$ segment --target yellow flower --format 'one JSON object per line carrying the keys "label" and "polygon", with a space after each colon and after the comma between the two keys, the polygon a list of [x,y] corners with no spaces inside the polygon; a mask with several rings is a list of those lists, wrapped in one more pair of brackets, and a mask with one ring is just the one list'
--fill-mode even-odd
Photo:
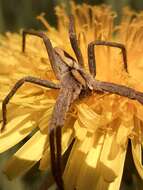
{"label": "yellow flower", "polygon": [[[92,95],[82,100],[77,101],[68,115],[63,131],[62,143],[63,153],[67,148],[75,137],[75,141],[68,159],[64,173],[65,190],[74,190],[72,189],[83,190],[89,188],[92,190],[97,190],[101,189],[108,190],[118,190],[120,186],[129,139],[131,140],[132,152],[134,162],[140,176],[143,180],[143,167],[141,161],[142,160],[141,147],[143,143],[143,131],[142,127],[143,117],[143,106],[136,101],[113,94],[100,95],[94,92]],[[88,73],[87,56],[87,45],[94,40],[116,41],[125,44],[127,51],[128,65],[129,75],[124,71],[121,51],[116,48],[103,47],[96,47],[97,72],[96,79],[126,85],[143,92],[142,73],[142,64],[143,58],[142,54],[143,46],[143,42],[142,37],[143,33],[142,28],[143,24],[142,17],[142,13],[138,14],[126,9],[121,24],[116,28],[113,23],[116,15],[108,6],[91,6],[86,4],[78,5],[71,3],[71,11],[74,16],[75,20],[79,43],[84,57],[85,68]],[[36,86],[25,84],[11,100],[8,107],[8,122],[6,126],[6,130],[0,136],[0,152],[3,152],[15,145],[27,136],[33,131],[35,132],[31,137],[10,159],[5,167],[4,172],[11,179],[23,174],[41,159],[40,165],[39,169],[44,170],[50,167],[49,151],[49,146],[47,136],[48,123],[58,94],[58,90],[47,89]],[[21,36],[18,34],[7,33],[5,37],[0,37],[0,74],[0,97],[1,101],[17,80],[25,76],[29,75],[54,81],[55,79],[42,41],[34,37],[28,37],[27,44],[26,53],[21,53]],[[59,46],[73,56],[75,56],[71,48],[68,35],[68,18],[63,7],[57,7],[56,12],[58,19],[58,29],[52,28],[45,20],[43,16],[38,17],[45,25],[47,29],[47,34],[51,40],[54,46]]]}

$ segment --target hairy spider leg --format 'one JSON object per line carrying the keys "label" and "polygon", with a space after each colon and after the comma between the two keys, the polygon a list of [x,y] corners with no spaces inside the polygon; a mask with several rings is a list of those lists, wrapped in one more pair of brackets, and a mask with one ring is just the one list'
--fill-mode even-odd
{"label": "hairy spider leg", "polygon": [[125,46],[123,44],[115,42],[103,41],[94,41],[88,44],[88,63],[90,72],[94,78],[96,75],[96,58],[95,58],[96,56],[95,55],[94,46],[100,45],[113,47],[121,49],[122,54],[123,58],[124,68],[126,72],[128,72],[127,59],[127,54]]}
{"label": "hairy spider leg", "polygon": [[[61,157],[62,153],[61,136],[61,130],[62,126],[58,126],[54,125],[53,128],[51,124],[49,124],[49,140],[51,155],[51,167],[53,176],[58,188],[58,190],[64,190],[64,185],[62,177],[62,162],[61,164],[62,159]],[[56,135],[56,139],[55,137]]]}
{"label": "hairy spider leg", "polygon": [[[53,174],[57,184],[58,188],[58,190],[64,190],[64,185],[62,177],[62,158],[61,160],[62,151],[61,146],[62,148],[61,141],[61,132],[63,125],[64,127],[65,117],[67,112],[73,100],[73,95],[74,89],[70,88],[65,88],[61,87],[54,109],[49,125],[50,137],[51,151],[57,153],[57,155],[53,154],[51,155],[52,157],[52,161],[56,159],[56,164],[52,163],[52,170],[55,171]],[[56,139],[54,139],[54,134],[56,137]],[[56,146],[53,145],[55,144]]]}
{"label": "hairy spider leg", "polygon": [[133,89],[129,87],[126,87],[126,86],[113,83],[107,82],[98,81],[94,79],[93,78],[93,83],[92,81],[93,86],[93,90],[98,91],[104,92],[108,92],[114,94],[115,94],[126,97],[130,99],[136,100],[140,103],[143,104],[143,92],[140,92]]}
{"label": "hairy spider leg", "polygon": [[50,40],[45,33],[37,31],[31,30],[23,30],[22,35],[23,39],[22,37],[22,52],[25,52],[26,44],[26,37],[27,35],[31,35],[36,36],[42,38],[42,39],[44,43],[49,57],[50,63],[56,77],[57,78],[59,78],[58,72],[55,62],[56,64],[55,52],[53,47],[50,41]]}
{"label": "hairy spider leg", "polygon": [[16,83],[8,94],[5,98],[2,103],[2,113],[3,121],[1,130],[2,132],[5,128],[6,122],[7,124],[6,111],[6,106],[9,102],[10,100],[21,86],[26,82],[28,82],[39,85],[45,87],[49,88],[58,89],[60,88],[60,85],[47,80],[44,80],[37,78],[29,76],[28,76],[26,77],[25,77],[16,82]]}
{"label": "hairy spider leg", "polygon": [[69,26],[69,35],[70,41],[72,48],[73,49],[78,61],[79,64],[82,68],[84,65],[84,63],[82,54],[79,46],[78,43],[77,37],[75,29],[75,25],[74,16],[72,15],[70,15],[69,20],[70,21]]}
{"label": "hairy spider leg", "polygon": [[[60,130],[62,129],[55,129],[58,126],[54,125],[55,128],[52,128],[50,124],[49,125],[49,138],[51,162],[51,167],[53,176],[57,185],[60,190],[63,190],[64,187],[63,186],[62,174],[61,167],[61,132]],[[43,32],[39,32],[31,30],[24,30],[22,34],[23,38],[22,43],[22,49],[23,53],[25,51],[26,43],[26,35],[33,35],[42,38],[46,47],[46,48],[49,58],[52,68],[57,78],[60,78],[58,74],[58,69],[57,71],[56,64],[55,51],[48,37]]]}
{"label": "hairy spider leg", "polygon": [[[58,190],[64,190],[64,185],[62,177],[62,151],[61,138],[62,138],[61,134],[61,130],[63,126],[55,126],[55,128],[51,128],[51,125],[49,125],[49,139],[51,155],[51,167],[53,176],[58,188]],[[56,135],[56,139],[55,137]]]}
{"label": "hairy spider leg", "polygon": [[57,180],[59,184],[58,188],[60,189],[58,190],[64,190],[64,184],[62,176],[63,171],[62,173],[62,142],[61,144],[62,140],[62,129],[63,125],[60,126],[60,124],[56,129],[56,147],[57,151],[56,149],[57,154],[57,158],[56,159],[57,163],[56,167],[58,168],[56,168],[57,174]]}

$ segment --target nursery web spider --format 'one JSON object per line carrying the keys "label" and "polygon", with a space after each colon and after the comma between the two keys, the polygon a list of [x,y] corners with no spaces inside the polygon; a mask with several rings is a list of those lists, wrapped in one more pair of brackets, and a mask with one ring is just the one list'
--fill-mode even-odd
{"label": "nursery web spider", "polygon": [[131,88],[125,86],[112,83],[99,81],[95,79],[96,73],[96,64],[94,47],[98,45],[111,46],[111,47],[120,48],[122,52],[123,62],[125,71],[128,72],[126,50],[124,45],[119,43],[114,42],[100,41],[94,41],[88,44],[88,62],[90,74],[87,73],[84,69],[83,57],[80,49],[78,43],[77,36],[76,36],[74,20],[73,16],[70,16],[69,31],[69,37],[72,48],[76,56],[77,61],[66,52],[58,47],[53,48],[53,47],[48,37],[42,32],[38,32],[31,30],[24,30],[23,33],[22,51],[25,52],[26,38],[27,35],[33,35],[42,38],[46,48],[53,71],[59,81],[58,85],[50,81],[28,76],[21,79],[17,82],[8,94],[3,101],[2,106],[2,113],[3,119],[2,130],[4,129],[7,122],[6,115],[6,106],[9,101],[20,87],[26,82],[34,83],[35,84],[49,88],[59,89],[59,95],[55,104],[54,108],[49,125],[49,141],[50,145],[51,165],[53,176],[59,190],[64,190],[64,185],[62,177],[62,171],[61,154],[62,150],[61,143],[62,134],[61,133],[61,129],[64,125],[65,117],[72,103],[76,100],[82,97],[82,95],[90,94],[86,92],[104,93],[105,92],[117,94],[121,96],[127,97],[131,99],[134,99],[143,104],[143,93],[135,90]]}

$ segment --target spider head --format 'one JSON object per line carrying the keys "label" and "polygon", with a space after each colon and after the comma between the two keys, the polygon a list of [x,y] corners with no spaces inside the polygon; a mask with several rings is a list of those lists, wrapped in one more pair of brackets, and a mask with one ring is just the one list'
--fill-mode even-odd
{"label": "spider head", "polygon": [[75,79],[84,87],[88,86],[86,85],[86,81],[84,77],[83,77],[81,72],[79,71],[83,70],[79,65],[74,58],[70,56],[67,52],[57,47],[55,48],[54,48],[56,55],[57,57],[58,55],[57,63],[56,63],[57,65],[58,73],[60,73],[60,77],[64,76],[65,73],[70,72]]}
{"label": "spider head", "polygon": [[71,56],[65,51],[58,47],[55,47],[54,49],[57,55],[60,56],[60,57],[64,63],[65,64],[71,68],[75,68],[76,67],[77,69],[78,65],[75,59]]}
{"label": "spider head", "polygon": [[55,47],[54,50],[55,50],[56,60],[56,73],[58,73],[58,78],[67,72],[71,71],[71,69],[78,69],[79,67],[79,66],[74,58],[71,56],[65,51],[58,47]]}

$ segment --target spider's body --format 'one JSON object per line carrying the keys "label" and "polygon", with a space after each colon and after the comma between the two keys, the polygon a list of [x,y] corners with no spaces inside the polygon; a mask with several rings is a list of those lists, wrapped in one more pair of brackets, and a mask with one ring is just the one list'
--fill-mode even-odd
{"label": "spider's body", "polygon": [[[86,82],[83,76],[81,75],[80,70],[82,69],[78,64],[75,59],[71,57],[68,53],[61,49],[56,47],[55,49],[54,47],[57,62],[55,63],[57,63],[58,73],[57,80],[58,78],[61,82],[63,80],[64,82],[64,79],[63,79],[65,75],[69,75],[74,76],[74,77],[79,83],[85,87],[86,86]],[[56,71],[55,75],[57,73]]]}
{"label": "spider's body", "polygon": [[15,85],[6,97],[3,102],[2,107],[3,120],[2,131],[7,123],[6,116],[6,106],[9,101],[19,88],[24,82],[28,82],[40,85],[48,88],[52,88],[59,89],[59,95],[55,104],[54,108],[49,125],[49,138],[51,157],[51,162],[52,172],[58,188],[60,190],[64,190],[64,186],[62,178],[61,155],[62,150],[61,143],[61,129],[64,124],[66,114],[69,110],[70,106],[74,101],[79,99],[83,95],[89,95],[88,91],[89,92],[93,91],[97,93],[106,93],[104,92],[112,93],[127,97],[138,101],[143,105],[143,93],[136,91],[133,89],[125,86],[112,83],[99,81],[95,79],[96,71],[96,62],[94,48],[95,45],[102,45],[120,48],[122,52],[123,58],[124,68],[126,72],[128,72],[126,50],[124,45],[118,43],[101,41],[91,42],[88,46],[88,62],[90,74],[89,74],[84,70],[84,66],[82,54],[79,48],[74,26],[74,21],[73,17],[70,17],[69,36],[71,44],[76,56],[77,61],[73,58],[66,52],[59,48],[53,48],[53,47],[49,39],[43,32],[29,31],[23,31],[23,44],[22,48],[23,52],[25,51],[26,39],[26,34],[38,36],[43,39],[44,43],[46,47],[51,65],[56,77],[59,81],[58,85],[48,80],[43,80],[35,78],[30,76],[20,79]]}

